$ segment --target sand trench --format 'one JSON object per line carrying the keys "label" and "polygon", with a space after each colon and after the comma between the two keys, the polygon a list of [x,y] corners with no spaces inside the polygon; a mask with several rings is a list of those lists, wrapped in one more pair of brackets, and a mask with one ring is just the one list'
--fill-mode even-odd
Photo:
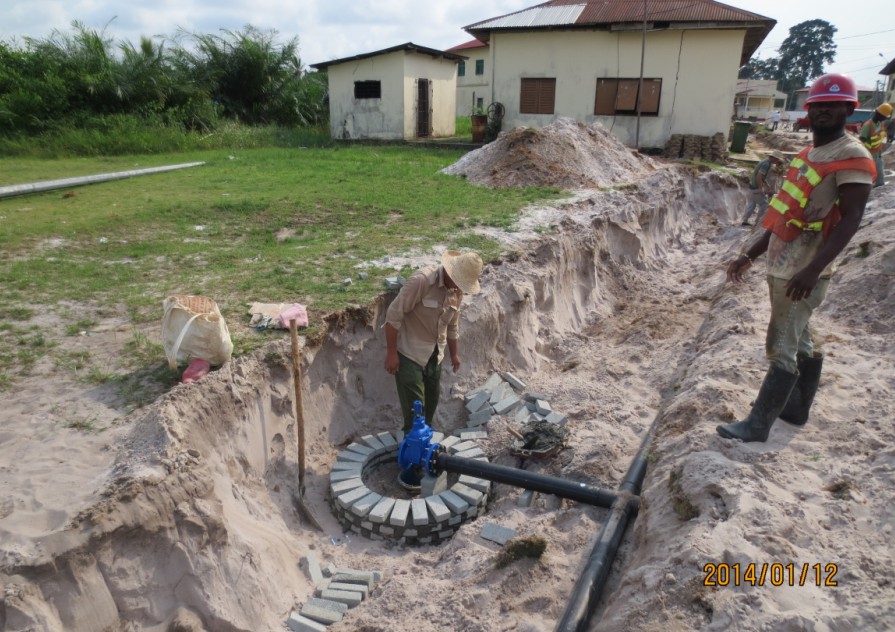
{"label": "sand trench", "polygon": [[[439,424],[444,432],[464,426],[462,395],[495,370],[512,370],[569,416],[570,448],[529,468],[615,490],[648,427],[658,418],[658,434],[643,490],[644,504],[634,528],[627,533],[592,630],[840,630],[883,629],[895,619],[895,598],[886,568],[891,568],[892,484],[895,474],[891,425],[894,358],[885,336],[891,333],[893,230],[891,193],[881,192],[867,217],[875,222],[872,248],[862,267],[845,265],[837,289],[817,317],[831,361],[814,422],[800,432],[779,422],[766,446],[741,446],[716,438],[713,424],[743,414],[764,370],[762,343],[767,304],[760,278],[741,288],[724,285],[722,262],[742,244],[743,230],[734,225],[744,196],[730,177],[644,161],[631,179],[580,192],[567,204],[532,210],[505,240],[517,250],[514,259],[487,267],[482,294],[464,304],[459,375],[446,370]],[[303,349],[307,463],[305,501],[327,532],[321,535],[302,523],[292,501],[297,486],[294,413],[288,339],[235,361],[193,385],[177,387],[129,422],[96,494],[64,528],[46,528],[35,539],[3,537],[1,629],[13,631],[241,631],[282,630],[291,609],[311,596],[313,587],[300,562],[309,552],[343,567],[385,570],[385,581],[331,630],[417,630],[422,620],[449,631],[552,631],[607,511],[540,495],[529,510],[515,506],[519,489],[496,484],[485,519],[549,540],[541,561],[524,560],[498,571],[492,566],[499,547],[478,537],[482,519],[463,525],[450,541],[438,546],[398,547],[354,537],[332,541],[344,532],[326,503],[327,476],[338,451],[360,435],[394,430],[398,422],[392,379],[383,371],[385,298],[367,309],[341,315],[319,347]],[[712,589],[703,585],[705,562],[834,561],[842,566],[841,590],[807,587]],[[494,463],[517,466],[503,423],[495,418],[482,445]],[[684,520],[668,487],[673,473],[698,515]],[[839,480],[851,481],[851,499],[834,498],[823,488]]]}

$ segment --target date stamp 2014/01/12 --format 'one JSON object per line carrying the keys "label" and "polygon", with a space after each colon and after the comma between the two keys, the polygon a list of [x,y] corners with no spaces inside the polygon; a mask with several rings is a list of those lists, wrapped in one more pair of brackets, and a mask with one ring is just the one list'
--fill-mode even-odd
{"label": "date stamp 2014/01/12", "polygon": [[821,564],[797,563],[753,563],[748,564],[708,563],[703,566],[704,577],[702,585],[723,587],[728,586],[801,586],[812,585],[822,587],[835,587],[839,585],[835,578],[838,572],[838,565],[834,563]]}

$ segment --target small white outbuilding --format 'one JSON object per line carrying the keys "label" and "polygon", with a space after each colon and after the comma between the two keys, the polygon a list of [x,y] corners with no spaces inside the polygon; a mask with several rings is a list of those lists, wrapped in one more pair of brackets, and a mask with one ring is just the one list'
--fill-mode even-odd
{"label": "small white outbuilding", "polygon": [[310,65],[318,70],[327,72],[328,80],[331,137],[339,139],[406,139],[452,137],[456,129],[456,101],[457,63],[467,58],[457,54],[425,47],[410,42],[387,49]]}

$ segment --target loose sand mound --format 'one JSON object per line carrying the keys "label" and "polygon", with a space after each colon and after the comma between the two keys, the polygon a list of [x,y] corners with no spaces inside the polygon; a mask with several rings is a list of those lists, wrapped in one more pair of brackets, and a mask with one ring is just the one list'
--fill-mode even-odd
{"label": "loose sand mound", "polygon": [[464,176],[471,182],[497,188],[538,186],[568,189],[611,187],[632,184],[655,169],[655,163],[625,146],[599,123],[588,125],[566,118],[562,118],[541,128],[517,128],[502,134],[495,141],[467,154],[456,163],[443,170],[445,174]]}

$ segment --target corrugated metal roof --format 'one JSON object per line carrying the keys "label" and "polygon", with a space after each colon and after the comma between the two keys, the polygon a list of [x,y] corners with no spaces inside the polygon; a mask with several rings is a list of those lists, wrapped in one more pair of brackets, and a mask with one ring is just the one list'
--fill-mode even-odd
{"label": "corrugated metal roof", "polygon": [[331,66],[354,61],[365,59],[372,57],[399,51],[413,52],[430,56],[434,58],[442,57],[447,60],[452,61],[459,61],[468,59],[467,57],[458,54],[417,45],[411,42],[376,51],[314,64],[310,64],[310,66],[319,70],[323,70]]}
{"label": "corrugated metal roof", "polygon": [[464,27],[467,32],[482,41],[489,41],[491,31],[555,28],[588,28],[599,27],[610,28],[614,25],[640,23],[644,22],[644,5],[646,5],[646,21],[651,30],[666,28],[743,28],[747,30],[743,45],[741,65],[748,60],[777,22],[773,19],[710,0],[551,0],[528,9],[483,21]]}
{"label": "corrugated metal roof", "polygon": [[564,26],[576,24],[587,5],[581,3],[558,6],[538,6],[483,22],[467,28],[486,29],[519,28],[531,28],[555,26]]}

